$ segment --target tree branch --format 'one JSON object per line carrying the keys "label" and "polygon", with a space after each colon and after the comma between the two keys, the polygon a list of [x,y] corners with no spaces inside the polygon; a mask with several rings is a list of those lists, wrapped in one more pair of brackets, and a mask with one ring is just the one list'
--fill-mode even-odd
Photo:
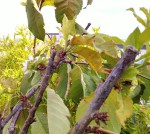
{"label": "tree branch", "polygon": [[35,113],[39,105],[42,100],[43,95],[45,90],[47,87],[49,83],[49,79],[52,75],[54,70],[55,70],[54,63],[54,59],[56,55],[56,50],[54,49],[53,48],[50,59],[49,60],[48,66],[47,67],[46,72],[42,80],[39,92],[35,102],[33,106],[29,112],[29,114],[20,133],[21,134],[27,134],[28,130],[30,126],[35,120],[34,117],[35,119]]}
{"label": "tree branch", "polygon": [[9,134],[15,134],[15,126],[19,116],[22,110],[22,107],[20,107],[20,108],[15,114],[11,122],[10,126],[8,130],[9,130]]}
{"label": "tree branch", "polygon": [[[12,117],[22,106],[24,102],[22,101],[21,101],[12,109],[11,113],[5,118],[6,119],[0,120],[0,126],[1,130],[0,128],[0,134],[1,134],[1,132],[3,128],[8,122]],[[34,93],[35,95],[35,93],[38,89],[40,86],[39,84],[38,86],[37,86],[29,91],[27,95],[27,98],[30,98]]]}
{"label": "tree branch", "polygon": [[130,64],[134,61],[136,56],[138,53],[138,52],[135,48],[131,47],[128,47],[125,52],[123,56],[117,64],[115,68],[112,71],[107,78],[104,83],[100,84],[99,85],[96,90],[95,95],[93,99],[90,103],[88,108],[87,109],[85,113],[77,123],[74,127],[71,133],[72,134],[80,134],[84,133],[84,132],[86,128],[92,120],[93,115],[98,111],[110,93],[113,87],[120,77],[121,75]]}

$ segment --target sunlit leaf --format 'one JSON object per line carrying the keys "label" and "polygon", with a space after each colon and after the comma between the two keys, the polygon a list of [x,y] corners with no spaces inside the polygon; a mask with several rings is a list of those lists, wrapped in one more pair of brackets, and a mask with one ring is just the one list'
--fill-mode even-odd
{"label": "sunlit leaf", "polygon": [[138,70],[133,66],[130,66],[130,67],[126,69],[124,73],[122,74],[120,79],[123,80],[134,80],[135,79],[137,74],[138,74]]}
{"label": "sunlit leaf", "polygon": [[134,16],[137,20],[137,21],[143,25],[144,26],[146,26],[146,22],[140,17],[136,14],[133,8],[128,8],[130,9],[126,9],[132,12]]}
{"label": "sunlit leaf", "polygon": [[62,31],[64,38],[67,43],[68,39],[68,36],[71,35],[75,35],[76,32],[75,27],[75,20],[74,19],[70,20],[67,20],[69,19],[65,16],[67,15],[64,15],[62,26]]}
{"label": "sunlit leaf", "polygon": [[89,37],[83,36],[79,35],[81,36],[75,36],[71,39],[70,44],[71,45],[86,45],[93,46],[93,42],[95,38],[95,36]]}
{"label": "sunlit leaf", "polygon": [[30,30],[34,35],[35,37],[39,39],[44,41],[45,35],[44,22],[43,17],[39,10],[38,6],[35,0],[27,0],[27,4],[26,8],[28,21],[28,26]]}
{"label": "sunlit leaf", "polygon": [[150,41],[150,35],[149,37],[150,33],[150,27],[147,28],[143,31],[139,37],[139,42],[143,44],[149,41]]}
{"label": "sunlit leaf", "polygon": [[45,0],[42,5],[43,6],[54,6],[54,0]]}
{"label": "sunlit leaf", "polygon": [[54,91],[54,90],[47,88],[47,106],[48,122],[49,134],[60,134],[61,131],[61,134],[67,134],[69,132],[70,128],[70,123],[68,119],[68,118],[70,115],[68,108],[67,108],[63,102],[63,101]]}
{"label": "sunlit leaf", "polygon": [[49,134],[48,123],[47,119],[47,115],[45,113],[39,112],[37,111],[35,115],[36,121],[36,122],[31,125],[31,133],[35,134],[39,134],[37,133],[42,134]]}
{"label": "sunlit leaf", "polygon": [[139,41],[139,37],[141,33],[139,28],[138,27],[130,34],[125,42],[126,47],[127,46],[131,45],[129,46],[134,46],[138,49],[139,49],[145,44],[141,44]]}
{"label": "sunlit leaf", "polygon": [[57,21],[60,22],[62,22],[62,20],[64,16],[64,13],[70,21],[71,20],[75,17],[75,16],[79,14],[79,13],[82,8],[83,1],[81,0],[54,0],[54,4],[56,8],[55,12]]}
{"label": "sunlit leaf", "polygon": [[119,92],[118,99],[118,108],[116,112],[118,118],[122,126],[125,127],[125,121],[130,117],[131,117],[133,109],[133,104],[132,99],[127,96],[120,93]]}
{"label": "sunlit leaf", "polygon": [[[101,127],[106,128],[104,129],[110,130],[117,133],[120,133],[121,129],[121,126],[119,122],[118,118],[116,114],[117,106],[117,102],[118,104],[117,99],[118,93],[114,90],[113,89],[109,96],[103,104],[101,108],[100,107],[100,112],[107,112],[109,117],[109,121],[107,121],[107,125],[106,125],[103,123],[102,122],[100,123]],[[84,113],[86,110],[90,102],[94,96],[94,94],[92,94],[89,96],[84,98],[80,103],[77,110],[76,115],[76,121],[78,121]],[[94,121],[92,121],[90,125],[96,125]]]}
{"label": "sunlit leaf", "polygon": [[73,51],[73,52],[78,54],[80,57],[85,59],[90,65],[93,69],[97,71],[98,70],[99,70],[102,64],[101,57],[99,53],[98,52],[86,47],[80,46],[78,46],[74,48]]}

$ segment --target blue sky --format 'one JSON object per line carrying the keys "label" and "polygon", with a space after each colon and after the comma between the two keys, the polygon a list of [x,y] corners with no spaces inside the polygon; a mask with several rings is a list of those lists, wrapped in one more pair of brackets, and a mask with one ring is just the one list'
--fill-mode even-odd
{"label": "blue sky", "polygon": [[[91,28],[94,27],[100,27],[100,32],[111,35],[118,36],[123,39],[126,39],[127,35],[133,31],[138,25],[142,31],[142,27],[136,20],[133,16],[131,12],[125,10],[131,7],[133,7],[140,15],[144,15],[139,12],[139,7],[144,7],[149,8],[150,6],[150,1],[148,0],[93,0],[93,4],[86,9],[82,10],[80,14],[79,14],[76,21],[84,27],[86,26],[88,22],[91,22],[92,24]],[[20,0],[2,0],[0,6],[0,37],[4,35],[10,34],[11,36],[14,32],[16,26],[20,26],[24,24],[27,25],[27,21],[26,16],[25,7],[21,6],[20,4]],[[56,32],[55,26],[59,26],[55,20],[54,12],[54,8],[49,8],[45,7],[44,9],[43,7],[42,13],[44,16],[44,18],[46,26],[48,32]],[[86,0],[84,0],[84,5],[86,2]],[[90,28],[89,31],[92,31]]]}

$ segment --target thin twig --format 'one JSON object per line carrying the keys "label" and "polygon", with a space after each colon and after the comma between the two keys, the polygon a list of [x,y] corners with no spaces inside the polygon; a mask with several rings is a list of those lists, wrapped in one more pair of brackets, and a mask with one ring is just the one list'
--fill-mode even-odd
{"label": "thin twig", "polygon": [[[23,101],[20,101],[12,110],[8,116],[6,118],[1,121],[0,120],[0,125],[2,129],[3,129],[3,128],[8,122],[17,111],[21,108],[24,103]],[[39,89],[40,85],[39,85],[35,87],[28,92],[27,97],[28,98],[30,98],[34,93],[35,95],[35,92]],[[0,132],[1,134],[1,130],[0,128]]]}
{"label": "thin twig", "polygon": [[135,58],[138,53],[138,51],[133,47],[127,47],[127,48],[123,56],[117,64],[115,68],[112,71],[107,78],[104,83],[100,84],[99,85],[97,88],[95,92],[95,96],[94,97],[90,103],[85,113],[77,123],[74,127],[71,133],[72,134],[83,134],[85,130],[89,124],[92,120],[94,118],[92,118],[93,116],[100,108],[110,93],[112,89],[115,84],[119,79],[121,75],[126,69],[135,59]]}
{"label": "thin twig", "polygon": [[39,7],[39,11],[40,9],[41,11],[42,5],[45,0],[42,0]]}
{"label": "thin twig", "polygon": [[21,106],[20,108],[15,114],[12,120],[9,128],[8,127],[9,133],[10,134],[15,134],[15,126],[19,116],[22,110]]}
{"label": "thin twig", "polygon": [[39,92],[35,102],[32,108],[30,109],[29,114],[20,133],[21,134],[27,134],[28,130],[30,126],[35,120],[35,113],[40,103],[41,103],[44,92],[47,87],[49,83],[49,78],[52,76],[53,72],[55,69],[53,65],[54,59],[56,55],[56,51],[54,48],[51,53],[51,54],[48,65],[46,69],[46,72],[42,80]]}
{"label": "thin twig", "polygon": [[136,75],[145,79],[150,80],[150,78],[147,77],[143,75],[139,74]]}
{"label": "thin twig", "polygon": [[73,64],[79,64],[90,65],[88,63],[84,62],[78,62],[70,60],[66,60],[63,62]]}
{"label": "thin twig", "polygon": [[86,30],[88,30],[91,25],[91,23],[88,23],[85,29]]}

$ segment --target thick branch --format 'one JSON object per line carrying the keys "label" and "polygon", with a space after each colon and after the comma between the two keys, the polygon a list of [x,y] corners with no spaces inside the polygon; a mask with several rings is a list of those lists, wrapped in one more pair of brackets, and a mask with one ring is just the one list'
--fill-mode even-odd
{"label": "thick branch", "polygon": [[35,120],[34,121],[35,113],[42,99],[44,92],[48,85],[49,81],[49,79],[53,73],[54,69],[55,69],[53,65],[54,59],[56,55],[56,52],[53,48],[51,56],[49,60],[48,66],[47,67],[46,72],[42,80],[40,88],[38,95],[38,97],[37,97],[35,102],[33,106],[30,111],[28,116],[20,133],[21,134],[27,134],[28,130],[30,126]]}
{"label": "thick branch", "polygon": [[128,47],[125,52],[123,56],[117,64],[115,68],[112,71],[105,81],[105,82],[99,85],[96,90],[95,95],[93,99],[90,103],[88,108],[87,109],[85,113],[75,126],[72,131],[71,134],[80,134],[84,133],[84,132],[86,128],[92,120],[93,115],[98,111],[110,93],[113,87],[120,77],[121,75],[130,64],[134,61],[136,56],[138,53],[138,52],[135,48],[131,47]]}

